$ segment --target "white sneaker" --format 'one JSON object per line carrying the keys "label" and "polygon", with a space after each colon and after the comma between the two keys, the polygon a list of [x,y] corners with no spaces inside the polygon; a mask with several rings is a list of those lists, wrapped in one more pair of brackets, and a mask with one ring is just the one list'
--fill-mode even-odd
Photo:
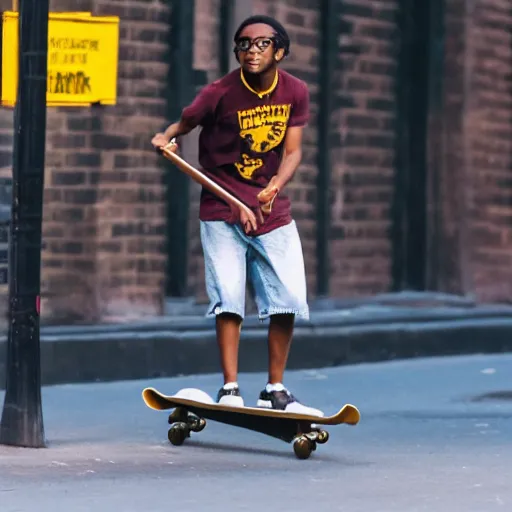
{"label": "white sneaker", "polygon": [[223,386],[219,391],[217,397],[217,403],[224,405],[236,407],[244,407],[244,401],[240,393],[239,386],[227,388],[226,390]]}
{"label": "white sneaker", "polygon": [[257,404],[258,407],[266,408],[307,415],[323,417],[324,413],[318,409],[306,406],[302,404],[285,388],[281,390],[268,391],[265,388],[260,394]]}

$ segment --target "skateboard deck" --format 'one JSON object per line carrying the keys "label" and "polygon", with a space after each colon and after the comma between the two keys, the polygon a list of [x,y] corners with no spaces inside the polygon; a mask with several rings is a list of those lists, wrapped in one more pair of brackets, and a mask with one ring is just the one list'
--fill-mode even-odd
{"label": "skateboard deck", "polygon": [[295,454],[298,458],[307,459],[319,444],[325,444],[329,438],[329,433],[320,426],[333,426],[341,424],[356,425],[360,419],[360,414],[357,408],[350,404],[344,405],[336,414],[329,416],[317,416],[253,407],[239,407],[217,404],[208,394],[201,390],[193,388],[184,388],[174,395],[166,395],[153,388],[149,387],[144,389],[142,393],[143,400],[149,408],[160,411],[174,409],[170,415],[168,421],[171,426],[168,432],[169,441],[174,445],[181,445],[190,436],[190,432],[200,432],[206,425],[206,419],[258,432],[293,444]]}

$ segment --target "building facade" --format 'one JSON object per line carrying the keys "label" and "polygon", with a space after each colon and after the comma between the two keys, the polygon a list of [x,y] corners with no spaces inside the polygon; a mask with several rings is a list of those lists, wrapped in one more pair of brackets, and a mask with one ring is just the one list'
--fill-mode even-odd
{"label": "building facade", "polygon": [[[509,301],[512,297],[512,14],[506,0],[198,0],[122,1],[100,0],[50,0],[52,11],[89,11],[96,15],[120,15],[120,43],[117,105],[48,109],[42,280],[42,319],[47,323],[127,321],[162,314],[166,298],[205,302],[204,274],[198,222],[198,187],[155,154],[150,145],[151,136],[176,118],[198,89],[236,66],[231,50],[232,36],[238,23],[251,12],[273,15],[287,27],[292,39],[292,52],[283,67],[307,82],[310,88],[312,117],[305,134],[303,163],[288,190],[303,241],[310,296],[353,297],[406,289],[431,290],[472,296],[481,301]],[[0,169],[11,166],[13,136],[12,109],[0,108]],[[183,156],[197,164],[197,132],[182,140]],[[12,0],[0,0],[0,10],[10,10]]]}

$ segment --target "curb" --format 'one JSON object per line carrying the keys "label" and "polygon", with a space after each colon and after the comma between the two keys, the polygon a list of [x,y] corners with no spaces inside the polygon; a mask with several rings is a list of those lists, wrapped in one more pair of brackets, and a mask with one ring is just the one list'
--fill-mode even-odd
{"label": "curb", "polygon": [[[41,333],[41,364],[43,385],[159,378],[193,374],[218,373],[220,368],[214,329],[209,325],[194,329],[158,329],[155,323],[152,329],[134,329],[96,328],[79,330],[75,328],[48,329]],[[315,322],[297,325],[287,369],[306,369],[419,357],[445,356],[464,354],[512,352],[512,316],[478,316],[453,319],[451,315],[440,315],[437,320],[425,320],[421,317],[415,321],[392,318],[388,322],[370,323],[365,321],[344,325],[336,325],[332,314],[330,323],[316,315]],[[241,372],[258,372],[267,370],[266,331],[268,325],[251,323],[242,332],[239,366]],[[5,377],[5,355],[6,343],[5,338],[0,341],[0,389],[4,389]]]}

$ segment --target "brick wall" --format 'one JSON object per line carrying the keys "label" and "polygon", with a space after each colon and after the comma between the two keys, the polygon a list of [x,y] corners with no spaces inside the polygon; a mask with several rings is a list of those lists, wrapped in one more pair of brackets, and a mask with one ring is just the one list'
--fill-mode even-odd
{"label": "brick wall", "polygon": [[340,21],[341,32],[336,79],[336,109],[332,117],[335,127],[332,134],[332,188],[333,194],[331,248],[331,294],[336,296],[365,295],[387,291],[390,285],[391,245],[389,232],[391,219],[390,210],[393,197],[395,148],[395,115],[396,109],[395,84],[397,64],[397,46],[398,40],[396,28],[397,0],[370,1],[366,0],[345,0],[341,6]]}
{"label": "brick wall", "polygon": [[[83,10],[98,15],[119,15],[121,19],[119,63],[118,102],[116,106],[84,108],[52,108],[48,109],[45,202],[43,231],[44,243],[42,277],[42,310],[43,322],[95,322],[159,314],[162,310],[163,282],[165,275],[165,217],[162,178],[157,156],[150,147],[150,136],[165,124],[168,40],[170,12],[166,1],[121,3],[104,0],[56,0],[51,2],[51,10]],[[0,113],[0,137],[2,166],[9,160],[12,112],[2,109]]]}
{"label": "brick wall", "polygon": [[469,5],[466,21],[468,33],[466,67],[470,77],[466,92],[466,107],[469,111],[467,130],[467,164],[472,177],[472,186],[468,191],[467,199],[471,214],[470,248],[472,288],[480,300],[512,301],[512,13],[510,2],[506,0],[473,0]]}
{"label": "brick wall", "polygon": [[[121,17],[118,105],[109,107],[48,109],[46,188],[45,192],[43,272],[43,316],[45,322],[95,322],[161,313],[165,273],[165,202],[160,161],[148,145],[151,134],[167,124],[168,33],[173,23],[168,1],[52,0],[51,10],[84,10],[99,14],[115,14]],[[446,0],[444,84],[442,131],[443,155],[435,191],[438,219],[437,276],[430,281],[439,289],[459,293],[474,293],[483,300],[508,300],[512,299],[511,271],[512,255],[511,191],[512,73],[512,15],[507,0]],[[338,61],[335,72],[336,98],[332,116],[331,151],[332,229],[330,234],[331,296],[365,295],[389,290],[391,282],[391,213],[395,170],[397,34],[398,0],[344,0],[340,5]],[[320,0],[251,0],[249,11],[273,15],[286,25],[292,38],[292,53],[282,66],[308,82],[311,94],[312,119],[304,138],[304,160],[288,191],[303,240],[310,295],[315,291],[317,133]],[[196,0],[194,66],[208,82],[220,76],[219,41],[219,0]],[[202,303],[205,299],[203,262],[197,220],[199,187],[190,183],[188,292]],[[0,167],[10,167],[13,135],[12,110],[0,108]],[[197,163],[197,132],[184,141],[184,153],[191,163]],[[0,0],[0,9],[10,9],[11,0]]]}
{"label": "brick wall", "polygon": [[[156,156],[149,144],[151,134],[165,125],[168,42],[170,15],[166,2],[135,2],[125,5],[103,0],[96,0],[92,7],[93,13],[99,15],[116,15],[121,17],[119,59],[118,100],[117,106],[88,109],[53,111],[49,123],[63,124],[68,133],[62,141],[61,129],[51,129],[47,140],[50,156],[61,160],[49,163],[48,184],[49,204],[45,235],[49,245],[45,258],[47,291],[55,311],[65,314],[66,292],[71,279],[79,308],[91,304],[85,319],[129,318],[133,316],[157,314],[161,311],[165,262],[163,249],[165,236],[165,213],[161,173]],[[56,241],[56,247],[51,244],[51,226],[48,216],[64,231],[65,244]],[[76,225],[66,215],[74,216],[76,204],[84,204]],[[78,153],[69,151],[68,143],[75,148],[82,148]],[[61,260],[65,269],[53,270]],[[62,251],[70,255],[61,258]]]}
{"label": "brick wall", "polygon": [[431,282],[435,289],[453,293],[474,295],[480,301],[512,301],[511,269],[512,259],[512,191],[510,175],[512,167],[512,89],[511,85],[512,69],[512,13],[507,0],[447,0],[446,5],[443,115],[442,126],[443,163],[441,172],[437,174],[436,223],[436,260]]}
{"label": "brick wall", "polygon": [[434,137],[433,143],[441,145],[440,169],[435,171],[428,177],[429,185],[429,226],[431,234],[428,283],[431,288],[449,293],[465,294],[470,286],[470,273],[467,248],[463,247],[468,225],[462,222],[467,202],[465,197],[471,186],[471,178],[468,170],[466,120],[469,113],[464,110],[467,98],[466,66],[468,62],[467,55],[467,46],[469,42],[466,14],[467,4],[466,0],[451,0],[445,4],[444,54],[442,90],[441,136]]}

